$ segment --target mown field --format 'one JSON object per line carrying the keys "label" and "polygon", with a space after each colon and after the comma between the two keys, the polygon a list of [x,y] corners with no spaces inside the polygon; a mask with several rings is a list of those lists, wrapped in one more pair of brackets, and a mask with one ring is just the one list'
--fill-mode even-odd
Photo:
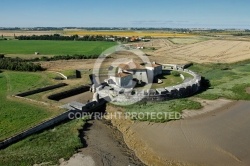
{"label": "mown field", "polygon": [[0,41],[0,53],[7,54],[15,54],[15,55],[19,54],[26,55],[26,54],[30,55],[34,55],[36,51],[37,52],[38,52],[42,55],[37,55],[37,57],[39,57],[43,55],[72,55],[76,54],[93,55],[98,55],[103,51],[117,44],[115,42],[95,41],[56,41],[30,40],[24,41],[23,39],[22,41],[16,40],[3,40],[5,41]]}
{"label": "mown field", "polygon": [[0,140],[2,140],[17,133],[22,131],[51,117],[59,113],[59,110],[50,110],[49,107],[45,107],[40,105],[28,103],[28,102],[16,99],[10,96],[19,92],[25,91],[31,89],[37,88],[52,83],[47,79],[40,73],[35,73],[15,72],[5,71],[0,74],[0,132]]}

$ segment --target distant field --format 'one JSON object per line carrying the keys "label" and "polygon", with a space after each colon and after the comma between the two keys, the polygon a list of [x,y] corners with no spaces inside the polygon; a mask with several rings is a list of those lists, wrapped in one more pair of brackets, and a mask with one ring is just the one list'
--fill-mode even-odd
{"label": "distant field", "polygon": [[175,44],[191,44],[203,41],[208,40],[208,38],[202,37],[190,37],[188,38],[169,38],[170,41]]}
{"label": "distant field", "polygon": [[61,33],[63,31],[33,31],[17,30],[0,30],[0,35],[3,35],[5,39],[6,38],[14,38],[14,34],[15,36],[26,35],[49,35],[57,33]]}
{"label": "distant field", "polygon": [[[183,63],[183,61],[189,62],[204,63],[232,63],[249,59],[250,57],[250,41],[242,41],[237,38],[233,40],[218,39],[216,38],[213,39],[208,37],[206,41],[206,37],[202,38],[197,37],[197,39],[193,38],[174,38],[167,40],[161,39],[157,39],[146,43],[145,47],[153,47],[157,49],[148,53],[154,56],[157,60],[163,63]],[[205,41],[198,41],[203,39]],[[173,42],[168,42],[171,40]]]}
{"label": "distant field", "polygon": [[93,41],[43,41],[38,40],[40,41],[33,40],[29,41],[10,40],[6,40],[8,41],[0,41],[0,53],[9,54],[20,54],[24,55],[25,54],[34,55],[35,52],[38,52],[43,55],[67,55],[79,54],[90,55],[99,54],[106,49],[115,45],[116,44],[115,42]]}
{"label": "distant field", "polygon": [[0,140],[13,135],[30,127],[41,122],[42,121],[53,116],[59,112],[57,111],[50,111],[42,106],[37,105],[24,102],[7,96],[14,94],[18,92],[39,87],[45,85],[50,84],[49,80],[47,80],[44,76],[39,73],[35,73],[15,72],[4,71],[3,73],[0,73],[0,131]]}
{"label": "distant field", "polygon": [[164,31],[88,31],[80,30],[78,31],[64,31],[63,34],[66,35],[76,35],[74,34],[83,35],[109,35],[122,36],[126,37],[127,36],[137,36],[142,37],[146,36],[157,37],[183,37],[196,36],[192,34],[176,33]]}

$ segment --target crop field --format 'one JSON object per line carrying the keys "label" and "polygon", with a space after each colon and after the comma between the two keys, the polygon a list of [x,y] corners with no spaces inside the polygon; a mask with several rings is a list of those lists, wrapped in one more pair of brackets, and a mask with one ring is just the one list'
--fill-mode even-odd
{"label": "crop field", "polygon": [[75,120],[70,122],[66,123],[49,130],[44,131],[41,133],[30,136],[23,140],[13,145],[12,145],[5,149],[0,151],[0,165],[4,166],[11,165],[32,165],[36,164],[47,163],[42,165],[57,165],[60,158],[69,159],[75,152],[75,150],[81,148],[82,144],[79,137],[79,129],[81,129],[84,124],[84,120]]}
{"label": "crop field", "polygon": [[95,41],[54,41],[32,40],[21,40],[23,41],[15,40],[9,40],[5,41],[0,41],[0,53],[7,54],[13,54],[15,55],[19,54],[26,55],[24,54],[33,55],[36,53],[34,52],[38,52],[41,54],[36,56],[38,57],[42,55],[68,55],[78,54],[89,55],[98,55],[103,51],[110,47],[111,47],[117,44],[115,42]]}
{"label": "crop field", "polygon": [[59,113],[58,110],[49,111],[49,108],[35,104],[33,104],[18,100],[9,96],[22,91],[27,90],[39,87],[50,84],[50,81],[46,79],[43,75],[39,73],[35,73],[15,72],[3,71],[5,72],[0,73],[0,114],[0,140],[4,139],[26,129],[47,119]]}
{"label": "crop field", "polygon": [[63,34],[66,35],[74,35],[76,34],[81,36],[88,35],[108,35],[121,36],[125,37],[134,36],[145,37],[143,36],[160,37],[185,37],[196,36],[192,34],[181,33],[177,33],[162,31],[92,31],[80,30],[78,31],[64,31]]}

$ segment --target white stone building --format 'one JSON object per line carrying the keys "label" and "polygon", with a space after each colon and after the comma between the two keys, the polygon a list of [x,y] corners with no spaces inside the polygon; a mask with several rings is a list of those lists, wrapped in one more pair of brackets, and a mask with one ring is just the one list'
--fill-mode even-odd
{"label": "white stone building", "polygon": [[133,85],[133,82],[137,82],[135,83],[140,84],[144,83],[145,84],[152,83],[154,78],[157,76],[162,74],[162,65],[158,64],[154,62],[151,64],[140,64],[133,61],[129,61],[129,62],[121,64],[117,66],[116,65],[117,71],[117,72],[114,76],[110,76],[108,80],[107,81],[108,84],[114,84],[120,87],[127,87]]}

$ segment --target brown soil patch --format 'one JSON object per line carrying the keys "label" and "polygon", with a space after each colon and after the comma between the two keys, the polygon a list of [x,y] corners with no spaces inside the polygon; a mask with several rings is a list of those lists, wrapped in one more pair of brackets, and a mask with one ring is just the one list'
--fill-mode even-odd
{"label": "brown soil patch", "polygon": [[250,94],[250,87],[247,87],[246,90],[247,93]]}

